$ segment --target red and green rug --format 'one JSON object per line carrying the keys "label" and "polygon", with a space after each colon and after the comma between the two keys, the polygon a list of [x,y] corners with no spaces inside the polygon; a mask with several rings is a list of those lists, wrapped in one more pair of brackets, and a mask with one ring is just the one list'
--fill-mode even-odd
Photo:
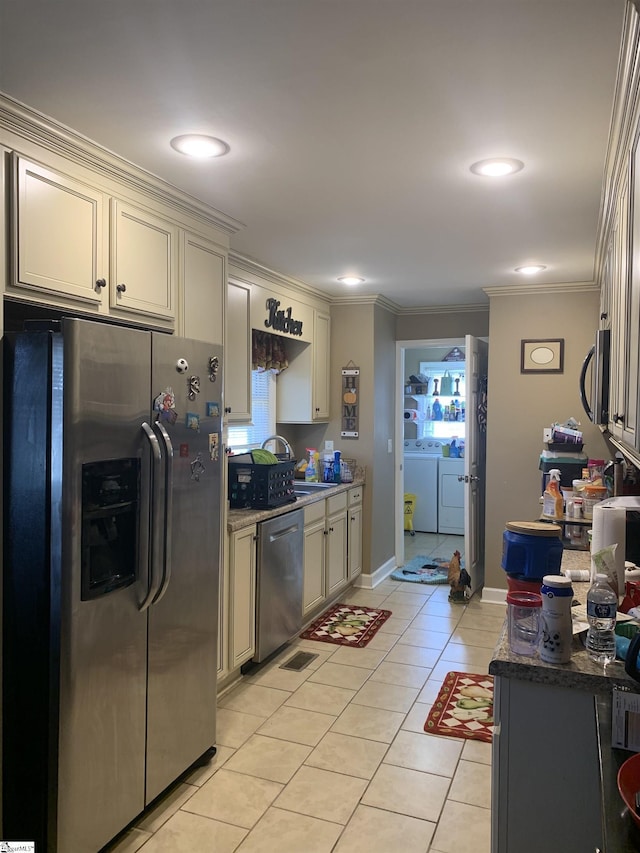
{"label": "red and green rug", "polygon": [[491,743],[494,728],[493,709],[493,677],[489,675],[480,675],[457,672],[449,672],[445,678],[437,698],[428,715],[423,728],[426,733],[480,740]]}
{"label": "red and green rug", "polygon": [[336,644],[358,647],[366,646],[386,620],[392,615],[392,611],[345,604],[336,604],[316,620],[301,634],[301,638]]}

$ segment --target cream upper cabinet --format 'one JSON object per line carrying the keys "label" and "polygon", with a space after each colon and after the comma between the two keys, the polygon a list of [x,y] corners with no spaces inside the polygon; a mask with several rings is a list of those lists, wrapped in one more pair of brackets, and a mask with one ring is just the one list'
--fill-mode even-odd
{"label": "cream upper cabinet", "polygon": [[251,423],[251,330],[250,307],[251,293],[250,286],[230,280],[227,284],[225,351],[225,413],[227,424]]}
{"label": "cream upper cabinet", "polygon": [[276,421],[280,423],[309,423],[329,420],[329,391],[330,381],[329,358],[330,334],[330,317],[316,310],[314,314],[314,341],[304,346],[290,348],[289,366],[278,376],[277,411]]}
{"label": "cream upper cabinet", "polygon": [[312,406],[312,420],[329,420],[330,383],[330,371],[329,367],[330,349],[330,317],[315,310],[314,315],[313,373]]}
{"label": "cream upper cabinet", "polygon": [[97,309],[103,300],[102,287],[106,285],[103,255],[105,198],[102,193],[83,183],[14,154],[13,158],[14,204],[13,259],[14,272],[12,286],[37,292],[71,299],[91,309]]}
{"label": "cream upper cabinet", "polygon": [[186,337],[223,345],[225,282],[226,278],[226,251],[205,239],[188,232],[181,232],[182,323],[183,333]]}
{"label": "cream upper cabinet", "polygon": [[178,268],[178,228],[171,222],[117,199],[111,199],[111,257],[110,308],[116,312],[121,310],[168,320],[174,319]]}

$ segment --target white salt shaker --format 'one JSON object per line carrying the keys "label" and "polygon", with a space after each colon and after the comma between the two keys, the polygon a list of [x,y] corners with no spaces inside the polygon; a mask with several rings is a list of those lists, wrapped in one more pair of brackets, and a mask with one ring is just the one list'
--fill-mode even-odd
{"label": "white salt shaker", "polygon": [[550,663],[566,663],[570,661],[573,636],[571,610],[573,598],[573,590],[571,584],[571,579],[562,575],[545,575],[540,591],[542,598],[541,631],[539,645],[539,655],[541,660]]}

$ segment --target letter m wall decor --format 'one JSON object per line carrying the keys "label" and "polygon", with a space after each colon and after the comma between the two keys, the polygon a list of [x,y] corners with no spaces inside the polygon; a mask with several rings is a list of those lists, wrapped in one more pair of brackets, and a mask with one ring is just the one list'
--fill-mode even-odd
{"label": "letter m wall decor", "polygon": [[346,367],[341,369],[342,381],[341,408],[342,413],[341,422],[341,438],[348,439],[359,439],[359,384],[360,370],[350,362]]}

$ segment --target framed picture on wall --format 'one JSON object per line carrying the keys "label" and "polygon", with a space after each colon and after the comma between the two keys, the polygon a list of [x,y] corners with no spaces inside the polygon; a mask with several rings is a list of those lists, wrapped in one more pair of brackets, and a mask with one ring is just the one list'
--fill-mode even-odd
{"label": "framed picture on wall", "polygon": [[521,344],[521,373],[563,373],[564,349],[564,339],[522,339]]}

